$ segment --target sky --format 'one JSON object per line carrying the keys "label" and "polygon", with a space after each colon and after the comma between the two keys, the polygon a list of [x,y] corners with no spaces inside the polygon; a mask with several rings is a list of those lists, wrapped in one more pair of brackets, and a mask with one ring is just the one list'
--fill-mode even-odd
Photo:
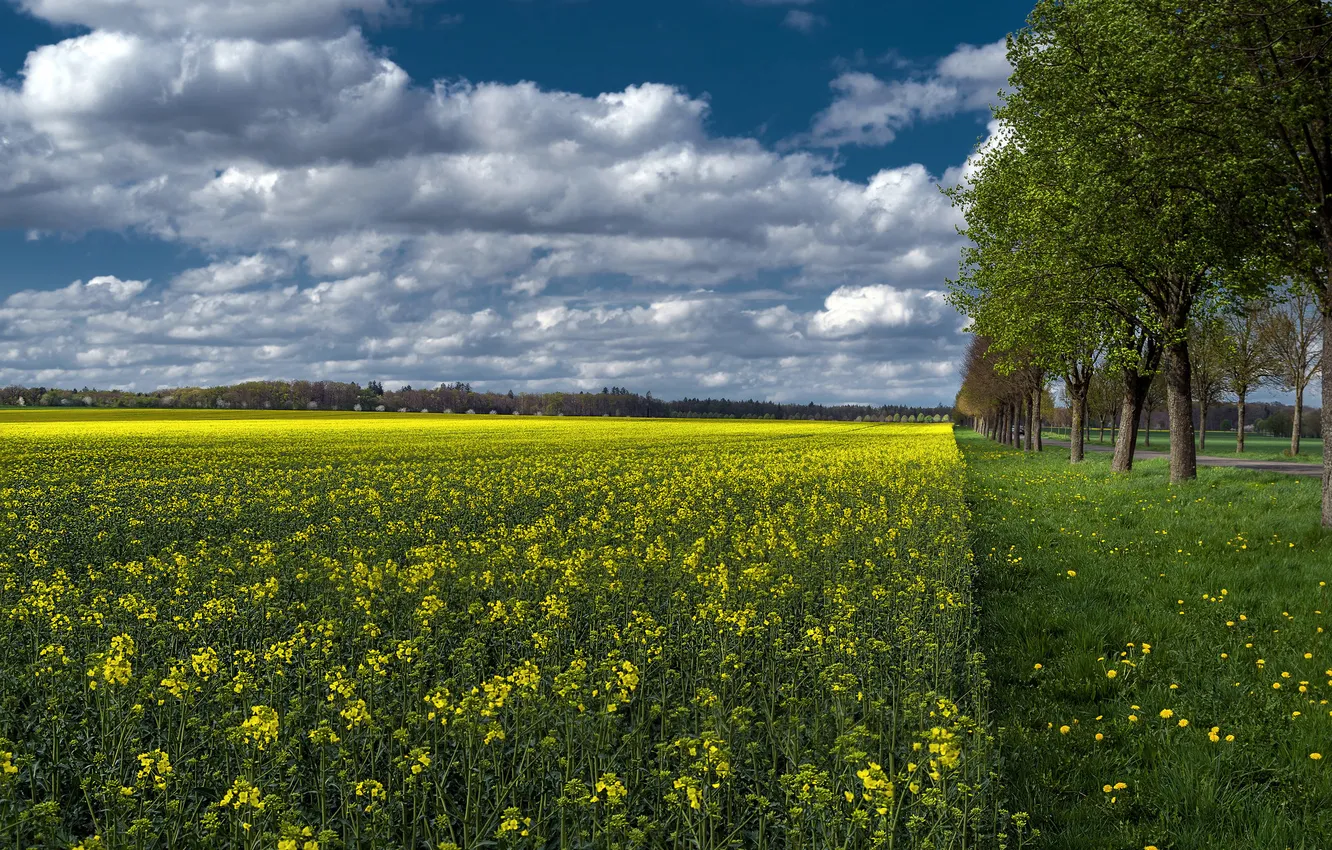
{"label": "sky", "polygon": [[573,391],[617,385],[661,397],[720,396],[791,401],[934,404],[954,398],[965,322],[945,301],[946,280],[957,272],[960,218],[939,189],[959,182],[977,145],[991,133],[990,110],[1008,76],[1003,38],[1022,24],[1031,0],[920,4],[882,0],[283,0],[0,0],[0,384],[139,389],[297,378],[422,385],[461,380],[492,391]]}

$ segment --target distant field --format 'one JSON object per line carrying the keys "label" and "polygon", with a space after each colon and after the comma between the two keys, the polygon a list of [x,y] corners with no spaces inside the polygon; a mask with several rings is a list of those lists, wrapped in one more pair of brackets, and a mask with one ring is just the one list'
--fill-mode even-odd
{"label": "distant field", "polygon": [[[1285,454],[1289,449],[1291,438],[1249,434],[1245,437],[1246,449],[1242,455],[1235,452],[1236,436],[1235,431],[1208,431],[1205,451],[1200,450],[1200,454],[1219,457],[1241,457],[1259,460],[1288,460],[1300,462],[1318,462],[1322,458],[1321,438],[1304,438],[1301,443],[1301,454],[1295,457]],[[1165,430],[1152,430],[1149,445],[1146,432],[1140,431],[1137,444],[1139,448],[1156,451],[1169,451],[1169,432]],[[1108,428],[1103,442],[1100,438],[1100,429],[1092,429],[1090,444],[1113,445]],[[1047,429],[1043,432],[1047,438],[1066,440],[1068,436],[1068,429]]]}
{"label": "distant field", "polygon": [[411,414],[344,411],[312,411],[224,409],[97,408],[56,407],[0,407],[0,425],[5,423],[155,421],[261,420],[289,420],[344,418],[403,417]]}

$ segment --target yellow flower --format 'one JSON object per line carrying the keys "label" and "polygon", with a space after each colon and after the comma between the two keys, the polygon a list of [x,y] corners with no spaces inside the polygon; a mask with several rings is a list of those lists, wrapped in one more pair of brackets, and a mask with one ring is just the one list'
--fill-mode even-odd
{"label": "yellow flower", "polygon": [[246,740],[253,744],[260,750],[264,750],[268,745],[276,740],[278,734],[279,720],[278,713],[274,708],[264,705],[256,705],[251,708],[252,716],[242,723],[241,727],[242,733]]}
{"label": "yellow flower", "polygon": [[1159,716],[1164,719],[1168,719],[1173,717],[1174,713],[1172,709],[1167,708],[1160,711]]}

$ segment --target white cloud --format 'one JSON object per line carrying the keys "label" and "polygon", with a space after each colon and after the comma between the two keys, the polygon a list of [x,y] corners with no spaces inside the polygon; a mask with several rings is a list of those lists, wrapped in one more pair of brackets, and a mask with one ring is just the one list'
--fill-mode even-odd
{"label": "white cloud", "polygon": [[349,13],[360,13],[373,20],[383,18],[405,4],[389,0],[200,0],[17,0],[20,8],[32,15],[56,24],[74,24],[107,31],[172,36],[188,33],[205,36],[226,37],[292,38],[333,33],[346,29]]}
{"label": "white cloud", "polygon": [[[912,366],[920,338],[952,357],[961,342],[928,293],[957,261],[956,214],[921,165],[885,169],[864,183],[842,179],[820,155],[769,150],[753,139],[715,137],[706,130],[708,102],[673,87],[649,83],[590,97],[520,83],[416,82],[344,24],[347,11],[385,12],[389,4],[300,0],[284,12],[239,0],[231,4],[32,0],[31,9],[52,21],[77,14],[94,31],[33,51],[18,84],[0,85],[0,225],[47,233],[130,229],[207,252],[212,260],[156,287],[106,276],[51,292],[17,292],[0,305],[0,381],[151,386],[287,376],[512,382],[516,388],[599,387],[611,377],[665,394],[690,392],[704,382],[733,395],[903,398],[940,377]],[[950,80],[986,76],[984,54],[960,51],[946,61]],[[886,383],[865,383],[878,361],[898,362],[901,372]],[[238,25],[240,8],[254,12],[253,26]]]}
{"label": "white cloud", "polygon": [[898,328],[916,325],[933,325],[941,321],[949,312],[942,292],[934,290],[922,291],[908,291],[882,284],[857,287],[840,287],[827,297],[824,309],[810,318],[810,331],[819,336],[833,338],[852,336],[875,328]]}
{"label": "white cloud", "polygon": [[811,32],[817,27],[826,24],[826,18],[798,9],[791,9],[783,19],[783,25],[797,31],[807,33]]}
{"label": "white cloud", "polygon": [[835,95],[833,103],[816,117],[812,131],[806,141],[825,146],[858,145],[884,145],[893,141],[899,131],[915,122],[941,118],[964,112],[985,110],[998,100],[998,93],[1006,84],[1011,71],[1006,58],[1006,43],[1002,40],[983,46],[961,45],[952,53],[937,62],[930,74],[898,80],[885,80],[864,71],[847,71],[831,83]]}
{"label": "white cloud", "polygon": [[290,272],[290,264],[281,258],[274,258],[263,255],[251,255],[211,264],[205,267],[188,270],[177,276],[171,283],[172,288],[184,291],[204,293],[216,293],[233,291],[270,281]]}

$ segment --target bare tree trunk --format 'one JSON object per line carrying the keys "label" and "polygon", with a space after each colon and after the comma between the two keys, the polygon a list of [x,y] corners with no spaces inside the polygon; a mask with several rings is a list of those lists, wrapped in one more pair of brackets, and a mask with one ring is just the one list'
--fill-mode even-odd
{"label": "bare tree trunk", "polygon": [[1321,357],[1322,390],[1321,395],[1321,421],[1323,456],[1322,495],[1322,525],[1326,528],[1332,528],[1332,343],[1332,301],[1332,269],[1330,269],[1328,283],[1322,299],[1322,306],[1323,343]]}
{"label": "bare tree trunk", "polygon": [[1035,449],[1038,453],[1043,451],[1042,426],[1042,408],[1043,402],[1041,389],[1038,387],[1034,395],[1034,404],[1033,425],[1035,445]]}
{"label": "bare tree trunk", "polygon": [[1100,431],[1099,436],[1098,443],[1103,444],[1105,441],[1106,423],[1103,414],[1099,422]]}
{"label": "bare tree trunk", "polygon": [[1145,446],[1150,448],[1150,443],[1152,419],[1153,410],[1150,408],[1146,408],[1144,417],[1145,427]]}
{"label": "bare tree trunk", "polygon": [[1242,453],[1245,451],[1245,442],[1246,392],[1241,390],[1237,395],[1237,424],[1236,453]]}
{"label": "bare tree trunk", "polygon": [[1303,387],[1297,385],[1295,395],[1294,418],[1292,426],[1291,445],[1290,452],[1291,456],[1296,456],[1300,453],[1303,409]]}
{"label": "bare tree trunk", "polygon": [[1070,409],[1071,416],[1070,441],[1070,463],[1074,464],[1083,462],[1085,458],[1084,428],[1086,423],[1085,414],[1085,399],[1086,389],[1074,387],[1075,393],[1082,393],[1071,400]]}
{"label": "bare tree trunk", "polygon": [[1024,450],[1028,452],[1034,451],[1034,440],[1033,425],[1036,415],[1035,411],[1034,396],[1024,399],[1025,414],[1024,418],[1025,426]]}
{"label": "bare tree trunk", "polygon": [[1124,374],[1124,391],[1120,416],[1120,429],[1115,441],[1115,448],[1111,466],[1112,472],[1126,473],[1131,471],[1135,452],[1138,427],[1146,393],[1152,379],[1150,374],[1145,376],[1126,370]]}
{"label": "bare tree trunk", "polygon": [[1208,404],[1206,399],[1199,399],[1200,414],[1199,429],[1198,437],[1199,441],[1198,445],[1200,450],[1205,450],[1207,423]]}
{"label": "bare tree trunk", "polygon": [[1191,392],[1191,371],[1187,341],[1180,339],[1171,343],[1168,349],[1165,369],[1170,436],[1170,483],[1179,483],[1196,478],[1196,453]]}

